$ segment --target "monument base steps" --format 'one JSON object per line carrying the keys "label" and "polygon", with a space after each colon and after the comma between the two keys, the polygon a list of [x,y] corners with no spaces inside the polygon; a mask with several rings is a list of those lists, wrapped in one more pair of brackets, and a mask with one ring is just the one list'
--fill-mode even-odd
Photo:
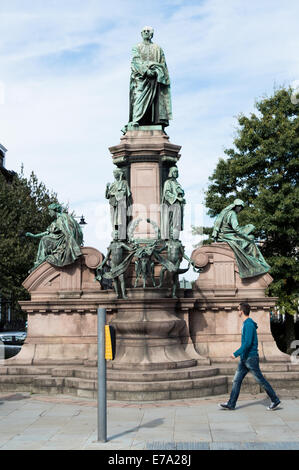
{"label": "monument base steps", "polygon": [[[264,376],[270,383],[274,390],[278,392],[294,390],[299,390],[299,364],[285,363],[259,363]],[[243,382],[241,391],[246,391],[254,394],[264,392],[263,388],[257,383],[252,375],[248,373]],[[227,364],[217,364],[219,374],[227,376],[228,381],[228,392],[231,391],[233,379],[236,368],[236,364]]]}
{"label": "monument base steps", "polygon": [[[150,401],[183,399],[204,397],[229,393],[231,389],[233,377],[236,369],[236,363],[230,364],[225,363],[207,366],[199,366],[169,370],[155,371],[126,371],[107,369],[107,400],[130,401]],[[97,399],[97,367],[69,366],[31,366],[3,366],[0,370],[0,392],[29,392],[39,394],[62,394],[93,399]],[[264,374],[278,394],[282,391],[299,390],[299,364],[261,363],[261,369]],[[256,394],[264,391],[257,383],[249,373],[242,385],[242,392]]]}

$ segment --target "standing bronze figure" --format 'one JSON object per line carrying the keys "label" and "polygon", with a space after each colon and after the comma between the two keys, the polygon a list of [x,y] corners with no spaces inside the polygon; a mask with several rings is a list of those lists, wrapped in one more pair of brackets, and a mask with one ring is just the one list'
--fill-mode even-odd
{"label": "standing bronze figure", "polygon": [[128,210],[129,200],[131,193],[129,186],[125,178],[124,170],[120,169],[115,169],[113,173],[116,180],[111,184],[107,183],[105,195],[106,199],[109,199],[110,208],[111,222],[113,230],[113,240],[126,240],[127,236],[127,214]]}
{"label": "standing bronze figure", "polygon": [[170,80],[163,50],[156,44],[151,41],[154,33],[153,28],[146,26],[141,31],[143,42],[136,45],[132,50],[132,55],[130,85],[130,105],[129,124],[137,127],[140,125],[155,125],[159,124],[164,127],[169,125],[169,120],[172,119],[170,88]]}
{"label": "standing bronze figure", "polygon": [[165,240],[170,239],[179,239],[180,233],[183,229],[184,206],[185,204],[184,191],[177,179],[179,174],[177,167],[170,167],[168,178],[164,184],[162,197],[161,216],[161,238]]}

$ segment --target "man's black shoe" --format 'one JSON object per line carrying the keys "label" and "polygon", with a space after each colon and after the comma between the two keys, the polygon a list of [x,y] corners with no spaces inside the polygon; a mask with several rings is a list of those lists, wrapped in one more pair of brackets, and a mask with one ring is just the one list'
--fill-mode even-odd
{"label": "man's black shoe", "polygon": [[226,403],[221,403],[217,405],[220,407],[219,408],[227,410],[234,410],[236,409],[231,407]]}
{"label": "man's black shoe", "polygon": [[277,402],[273,402],[267,407],[268,408],[266,409],[271,411],[277,409],[278,405],[279,406],[281,402],[279,399]]}

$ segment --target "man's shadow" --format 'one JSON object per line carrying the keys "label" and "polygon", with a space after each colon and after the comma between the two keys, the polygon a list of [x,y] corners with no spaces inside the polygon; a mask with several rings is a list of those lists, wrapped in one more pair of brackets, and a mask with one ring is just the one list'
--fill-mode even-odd
{"label": "man's shadow", "polygon": [[121,433],[111,436],[108,440],[116,439],[117,438],[133,432],[137,431],[141,428],[154,428],[158,426],[163,425],[164,421],[164,418],[158,418],[147,423],[140,425],[137,426]]}

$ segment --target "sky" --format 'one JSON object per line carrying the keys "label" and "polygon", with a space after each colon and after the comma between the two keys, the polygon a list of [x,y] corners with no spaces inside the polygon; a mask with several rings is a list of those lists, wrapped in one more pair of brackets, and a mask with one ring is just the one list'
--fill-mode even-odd
{"label": "sky", "polygon": [[232,146],[236,131],[238,115],[254,112],[255,101],[273,93],[276,87],[293,85],[299,81],[298,27],[299,9],[298,0],[143,0],[0,0],[1,35],[0,50],[0,143],[7,147],[6,168],[19,172],[23,164],[26,176],[34,171],[47,188],[56,192],[60,200],[79,216],[83,214],[87,222],[84,231],[85,246],[92,246],[105,253],[110,241],[111,231],[108,204],[104,197],[106,183],[113,181],[113,166],[109,148],[120,143],[121,129],[128,121],[130,64],[132,46],[141,41],[140,31],[145,24],[154,27],[154,41],[163,47],[170,75],[173,113],[173,119],[166,131],[172,143],[182,146],[179,167],[179,180],[186,193],[185,229],[181,237],[188,255],[201,237],[191,236],[191,225],[212,224],[204,206],[204,193],[219,159],[224,157],[224,149]]}

